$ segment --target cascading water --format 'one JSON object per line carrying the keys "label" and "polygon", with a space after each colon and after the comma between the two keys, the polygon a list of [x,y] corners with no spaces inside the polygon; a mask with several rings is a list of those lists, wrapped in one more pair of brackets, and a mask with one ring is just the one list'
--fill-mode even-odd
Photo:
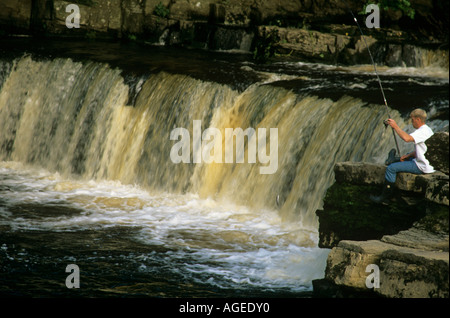
{"label": "cascading water", "polygon": [[[5,278],[0,294],[16,294],[66,295],[69,291],[64,285],[66,264],[75,263],[88,275],[81,277],[81,295],[148,295],[153,296],[266,295],[296,294],[310,291],[312,279],[322,277],[328,251],[317,248],[317,219],[314,212],[321,207],[324,194],[333,181],[333,165],[340,161],[364,161],[381,162],[393,145],[392,134],[380,124],[386,115],[384,106],[368,103],[345,94],[334,100],[306,92],[298,92],[272,84],[278,80],[267,78],[238,91],[228,85],[164,71],[151,73],[135,81],[140,85],[131,89],[120,70],[105,63],[91,61],[79,62],[67,58],[37,59],[26,55],[2,64],[0,75],[0,180],[1,276]],[[209,127],[217,128],[223,137],[214,141],[224,145],[225,128],[278,128],[277,170],[271,174],[260,174],[261,162],[227,163],[174,163],[169,156],[175,141],[170,138],[171,131],[178,126],[187,129],[193,140],[193,120],[200,120],[202,132]],[[295,76],[306,87],[317,85],[317,79]],[[18,287],[26,279],[34,281],[35,287],[22,289]],[[406,126],[399,111],[392,111],[392,115],[402,126]],[[249,139],[245,139],[245,159],[249,157]],[[23,273],[21,279],[6,275],[15,271]]]}
{"label": "cascading water", "polygon": [[[385,115],[383,108],[367,106],[359,100],[346,96],[336,102],[311,96],[299,96],[284,89],[267,85],[253,85],[241,94],[224,85],[196,80],[186,76],[161,73],[150,76],[143,85],[134,106],[126,105],[129,89],[117,70],[110,69],[107,65],[92,62],[84,64],[65,59],[41,62],[34,61],[28,56],[17,61],[3,86],[1,118],[2,159],[28,163],[68,176],[75,174],[85,179],[116,180],[126,184],[137,184],[146,188],[181,193],[199,193],[203,197],[224,198],[256,208],[275,208],[275,195],[281,194],[288,205],[282,208],[286,216],[298,214],[305,224],[314,226],[314,213],[326,188],[331,183],[333,163],[344,160],[367,161],[391,146],[389,136],[384,137],[384,129],[379,123]],[[204,129],[211,126],[223,131],[227,128],[279,128],[277,173],[260,174],[260,163],[188,164],[170,162],[170,151],[175,142],[170,140],[171,128],[186,127],[192,133],[192,120],[200,120]]]}

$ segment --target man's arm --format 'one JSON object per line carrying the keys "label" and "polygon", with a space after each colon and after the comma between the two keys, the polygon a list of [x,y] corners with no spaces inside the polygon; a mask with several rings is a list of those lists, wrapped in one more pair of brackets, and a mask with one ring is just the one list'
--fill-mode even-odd
{"label": "man's arm", "polygon": [[400,159],[400,161],[404,161],[409,159],[410,158],[416,158],[416,152],[414,151],[412,152],[402,156]]}
{"label": "man's arm", "polygon": [[414,142],[414,138],[410,135],[402,130],[393,119],[388,119],[387,122],[396,132],[399,136],[402,139],[406,142]]}

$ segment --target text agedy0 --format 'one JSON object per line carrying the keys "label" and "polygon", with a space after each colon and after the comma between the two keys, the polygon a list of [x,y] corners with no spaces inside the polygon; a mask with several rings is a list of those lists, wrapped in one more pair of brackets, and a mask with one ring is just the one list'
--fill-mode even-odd
{"label": "text agedy0", "polygon": [[261,313],[270,311],[270,307],[268,303],[263,303],[241,302],[243,303],[238,302],[229,304],[230,303],[225,303],[223,307],[211,305],[199,304],[189,304],[189,301],[184,304],[180,305],[179,312],[182,313],[205,313],[209,316],[212,312],[214,310],[225,313],[225,312],[234,313]]}

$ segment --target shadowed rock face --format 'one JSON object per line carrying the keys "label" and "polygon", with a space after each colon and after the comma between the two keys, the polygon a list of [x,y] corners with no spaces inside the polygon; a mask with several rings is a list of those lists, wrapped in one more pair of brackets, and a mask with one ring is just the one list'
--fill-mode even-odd
{"label": "shadowed rock face", "polygon": [[440,171],[448,175],[449,173],[449,132],[437,132],[431,137],[426,141],[427,147],[428,148],[427,153],[427,157],[431,164],[435,169]]}

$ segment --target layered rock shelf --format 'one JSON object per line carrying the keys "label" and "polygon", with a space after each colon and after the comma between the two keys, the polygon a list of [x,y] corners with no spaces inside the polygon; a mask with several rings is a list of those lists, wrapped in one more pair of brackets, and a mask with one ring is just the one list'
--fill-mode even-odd
{"label": "layered rock shelf", "polygon": [[[444,171],[447,166],[447,175],[441,171],[425,175],[399,174],[395,185],[396,191],[391,203],[386,206],[372,203],[369,198],[369,194],[378,194],[384,179],[385,166],[380,164],[343,162],[335,165],[335,183],[329,188],[325,198],[323,210],[316,211],[319,218],[319,247],[330,248],[324,279],[313,281],[314,291],[318,297],[347,297],[434,298],[449,297],[449,180],[448,163],[442,165]],[[379,286],[372,286],[369,276],[373,274],[369,265],[375,265],[378,271]],[[446,135],[448,152],[448,133],[439,133]]]}
{"label": "layered rock shelf", "polygon": [[[263,59],[272,56],[294,56],[303,60],[327,63],[358,64],[371,63],[364,41],[368,44],[377,63],[392,66],[410,66],[421,67],[437,65],[448,69],[448,10],[448,2],[410,0],[415,16],[413,20],[400,10],[388,9],[381,12],[381,28],[366,28],[364,24],[366,16],[362,14],[364,3],[357,0],[307,1],[201,0],[94,0],[2,0],[0,4],[0,35],[34,35],[40,37],[63,37],[93,40],[105,39],[117,39],[162,45],[208,48],[215,50],[237,50],[254,54]],[[66,11],[69,4],[77,4],[80,12],[80,28],[67,28],[66,21],[69,15]],[[358,17],[364,29],[365,41],[362,37],[349,11],[349,7]]]}

